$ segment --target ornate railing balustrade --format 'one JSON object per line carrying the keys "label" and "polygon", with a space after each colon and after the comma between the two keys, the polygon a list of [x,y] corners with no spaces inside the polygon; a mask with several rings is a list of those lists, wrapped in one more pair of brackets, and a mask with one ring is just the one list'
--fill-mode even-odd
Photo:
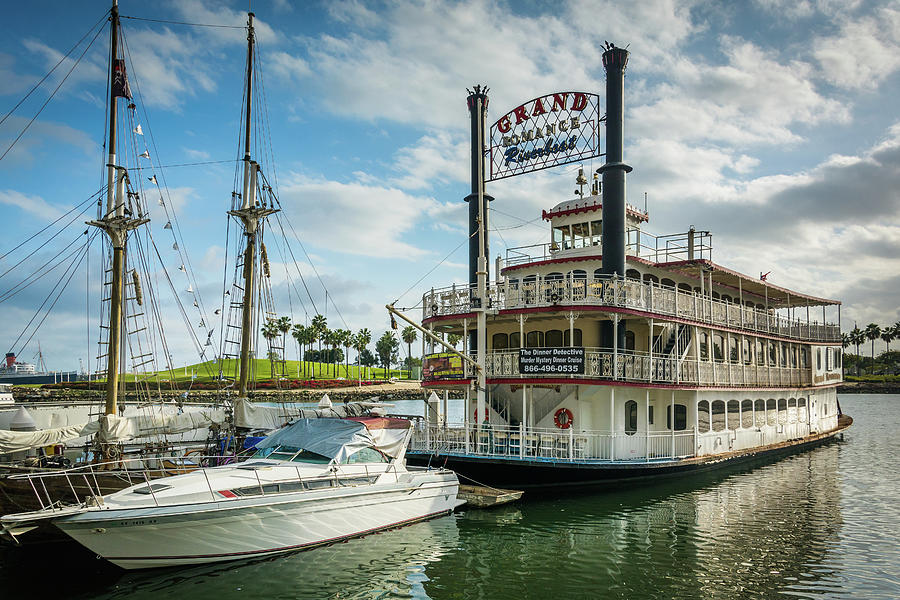
{"label": "ornate railing balustrade", "polygon": [[636,432],[632,434],[606,431],[577,431],[573,428],[565,429],[530,428],[523,426],[509,426],[487,425],[478,431],[471,423],[461,427],[447,427],[419,422],[416,427],[409,447],[411,451],[474,455],[523,460],[547,459],[556,462],[628,462],[678,459],[696,455],[695,433],[691,431]]}
{"label": "ornate railing balustrade", "polygon": [[[589,306],[626,308],[741,330],[751,333],[767,334],[805,341],[819,341],[840,343],[840,330],[838,325],[787,319],[766,311],[648,282],[617,277],[577,279],[570,274],[567,278],[547,280],[538,276],[532,281],[506,279],[505,283],[489,285],[487,302],[490,309],[503,310],[558,306]],[[423,297],[423,319],[439,316],[460,315],[472,312],[474,292],[469,286],[452,286],[427,292]]]}
{"label": "ornate railing balustrade", "polygon": [[618,354],[606,350],[585,348],[585,368],[583,374],[539,375],[519,372],[518,350],[512,350],[489,352],[486,357],[486,374],[489,379],[505,379],[509,378],[530,379],[550,378],[619,380],[630,382],[693,385],[750,386],[803,386],[811,384],[811,369],[789,368],[740,363],[714,362],[687,358],[683,360],[623,350]]}

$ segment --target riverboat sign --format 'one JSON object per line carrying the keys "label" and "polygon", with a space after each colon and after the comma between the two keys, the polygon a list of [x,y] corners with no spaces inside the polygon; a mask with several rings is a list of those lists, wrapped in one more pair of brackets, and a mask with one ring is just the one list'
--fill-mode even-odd
{"label": "riverboat sign", "polygon": [[520,348],[519,353],[519,373],[523,375],[534,374],[544,375],[561,374],[584,374],[585,366],[585,352],[583,347],[568,347],[564,348]]}
{"label": "riverboat sign", "polygon": [[600,103],[598,95],[584,92],[558,92],[533,99],[517,107],[494,123],[490,129],[490,181],[601,156],[600,149]]}
{"label": "riverboat sign", "polygon": [[423,363],[423,377],[425,380],[432,381],[452,379],[462,379],[465,375],[461,357],[452,353],[439,353],[425,356]]}

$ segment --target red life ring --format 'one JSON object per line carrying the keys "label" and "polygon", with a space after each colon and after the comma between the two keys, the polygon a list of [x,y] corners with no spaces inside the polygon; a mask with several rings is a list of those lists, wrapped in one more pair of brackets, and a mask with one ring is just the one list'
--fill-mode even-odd
{"label": "red life ring", "polygon": [[[484,420],[481,422],[487,422],[489,419],[489,413],[488,408],[489,407],[485,406],[484,411]],[[473,413],[473,417],[476,423],[477,421],[478,423],[477,415],[477,407]]]}
{"label": "red life ring", "polygon": [[554,423],[557,428],[563,429],[567,429],[572,426],[574,417],[572,412],[566,408],[561,408],[554,414]]}

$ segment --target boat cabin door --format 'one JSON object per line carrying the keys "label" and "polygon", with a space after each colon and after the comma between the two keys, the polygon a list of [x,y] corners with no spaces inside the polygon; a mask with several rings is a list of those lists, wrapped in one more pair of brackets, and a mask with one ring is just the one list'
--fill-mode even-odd
{"label": "boat cabin door", "polygon": [[809,399],[809,428],[810,434],[814,434],[818,433],[818,405],[817,401],[815,397],[811,395]]}

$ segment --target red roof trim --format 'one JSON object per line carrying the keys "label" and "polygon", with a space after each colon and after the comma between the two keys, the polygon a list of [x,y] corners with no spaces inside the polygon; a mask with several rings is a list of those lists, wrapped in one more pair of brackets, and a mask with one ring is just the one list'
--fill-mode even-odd
{"label": "red roof trim", "polygon": [[[602,209],[602,203],[595,200],[593,204],[587,204],[568,209],[552,210],[550,211],[542,210],[542,220],[549,220],[556,217],[565,216],[587,212],[593,212]],[[635,217],[641,222],[649,222],[649,217],[648,213],[643,213],[626,205],[626,212],[630,215]]]}

